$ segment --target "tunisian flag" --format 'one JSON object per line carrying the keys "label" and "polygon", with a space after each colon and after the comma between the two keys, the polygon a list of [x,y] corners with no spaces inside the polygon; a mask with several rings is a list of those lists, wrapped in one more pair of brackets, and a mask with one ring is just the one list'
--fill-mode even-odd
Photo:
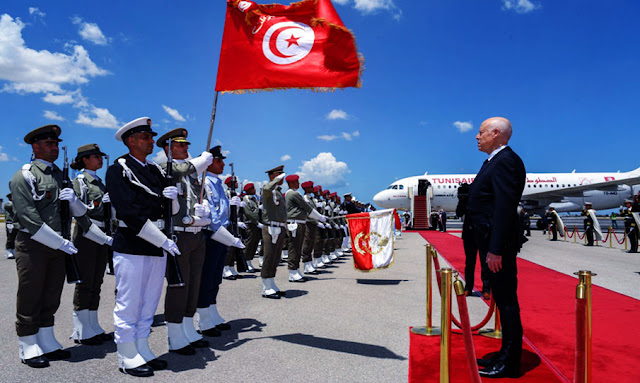
{"label": "tunisian flag", "polygon": [[346,215],[348,221],[355,268],[361,270],[366,271],[374,269],[386,268],[392,263],[394,254],[394,209],[388,209],[371,212]]}
{"label": "tunisian flag", "polygon": [[252,1],[227,0],[227,10],[215,91],[241,93],[248,90],[270,90],[288,88],[310,88],[316,90],[331,90],[335,88],[360,87],[361,59],[357,52],[353,36],[343,23],[329,0],[305,0],[285,6],[278,4],[259,5]]}

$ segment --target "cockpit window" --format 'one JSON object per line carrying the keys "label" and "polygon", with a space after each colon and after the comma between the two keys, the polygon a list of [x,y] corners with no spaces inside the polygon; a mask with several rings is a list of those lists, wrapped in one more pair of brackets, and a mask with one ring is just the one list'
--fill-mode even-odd
{"label": "cockpit window", "polygon": [[404,185],[399,185],[399,189],[402,190],[404,189]]}
{"label": "cockpit window", "polygon": [[393,185],[393,188],[391,189],[397,190],[398,189],[398,185]]}

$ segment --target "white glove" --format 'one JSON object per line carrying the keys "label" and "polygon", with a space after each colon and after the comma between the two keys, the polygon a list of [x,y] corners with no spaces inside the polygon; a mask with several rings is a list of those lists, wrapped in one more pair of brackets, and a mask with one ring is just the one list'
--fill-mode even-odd
{"label": "white glove", "polygon": [[69,201],[70,204],[73,204],[76,200],[77,202],[77,197],[73,189],[71,188],[65,188],[61,190],[59,194],[59,198],[60,200]]}
{"label": "white glove", "polygon": [[331,209],[329,205],[327,205],[324,207],[325,211],[329,212]]}
{"label": "white glove", "polygon": [[176,200],[178,196],[178,190],[176,186],[169,186],[164,188],[162,193],[164,197],[165,197],[172,200]]}
{"label": "white glove", "polygon": [[[71,241],[65,239],[61,246],[57,249],[69,254],[77,254],[78,250],[77,249]],[[72,190],[73,193],[73,189],[68,189]],[[62,189],[65,190],[67,189]]]}
{"label": "white glove", "polygon": [[245,206],[245,202],[243,201],[241,201],[240,206],[242,208],[246,207]]}
{"label": "white glove", "polygon": [[11,233],[14,227],[15,226],[11,223],[7,223],[6,226],[7,229],[9,233]]}
{"label": "white glove", "polygon": [[212,164],[213,160],[213,155],[208,151],[203,151],[200,156],[205,162],[207,166],[207,167]]}
{"label": "white glove", "polygon": [[260,229],[261,229],[265,226],[261,223],[257,223],[257,227]]}
{"label": "white glove", "polygon": [[202,218],[207,217],[210,215],[210,210],[207,204],[200,204],[198,203],[194,205],[194,214],[198,217]]}
{"label": "white glove", "polygon": [[102,203],[109,203],[111,202],[110,198],[109,193],[105,193],[102,198]]}
{"label": "white glove", "polygon": [[337,206],[334,210],[335,213],[339,214],[340,212],[340,208],[338,207]]}
{"label": "white glove", "polygon": [[322,203],[320,202],[316,202],[315,204],[317,208],[321,208],[322,207]]}
{"label": "white glove", "polygon": [[166,239],[162,246],[163,249],[170,253],[174,255],[179,255],[181,254],[178,247],[175,242],[169,239]]}
{"label": "white glove", "polygon": [[113,238],[109,236],[107,236],[107,241],[106,239],[105,245],[109,246],[111,247],[113,243]]}
{"label": "white glove", "polygon": [[245,246],[240,238],[236,238],[232,246],[240,249],[244,249],[245,247]]}
{"label": "white glove", "polygon": [[236,206],[240,207],[241,203],[241,199],[237,196],[235,196],[230,199],[230,205],[235,206]]}
{"label": "white glove", "polygon": [[245,223],[243,222],[238,222],[237,224],[239,228],[244,229],[248,228],[247,227]]}
{"label": "white glove", "polygon": [[317,224],[318,228],[324,229],[325,227],[325,225],[319,222]]}
{"label": "white glove", "polygon": [[275,177],[275,180],[279,181],[278,182],[285,178],[287,174],[285,173],[281,173],[281,174]]}
{"label": "white glove", "polygon": [[263,206],[261,203],[259,206],[260,211],[261,210],[263,210]]}

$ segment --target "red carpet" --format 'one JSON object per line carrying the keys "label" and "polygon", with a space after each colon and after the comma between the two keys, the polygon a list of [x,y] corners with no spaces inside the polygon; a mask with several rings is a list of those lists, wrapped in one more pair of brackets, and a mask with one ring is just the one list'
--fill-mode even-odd
{"label": "red carpet", "polygon": [[[539,370],[547,367],[556,372],[560,380],[572,381],[574,373],[575,329],[575,291],[577,279],[519,258],[518,263],[519,285],[518,289],[525,340],[525,347],[535,351],[543,362],[540,366],[526,373],[523,378],[545,373]],[[640,301],[597,286],[592,286],[593,308],[592,312],[593,326],[593,382],[640,382],[640,371],[636,366],[640,356],[640,332],[635,328],[640,312]],[[432,231],[421,232],[421,234],[454,267],[462,272],[464,268],[464,253],[461,239],[449,234]],[[497,350],[499,343],[493,348],[486,349],[480,346],[480,337],[475,337],[477,354],[482,357],[487,351]],[[421,345],[412,338],[411,351],[417,352]],[[480,286],[479,265],[477,265],[476,278],[476,288]],[[435,342],[431,353],[438,359],[439,352]],[[410,357],[410,379],[413,365],[415,374],[416,363],[412,362]],[[460,359],[459,367],[464,365],[464,359]],[[468,378],[466,368],[460,368]],[[432,366],[439,366],[434,361],[430,359]],[[462,348],[462,338],[458,343]]]}

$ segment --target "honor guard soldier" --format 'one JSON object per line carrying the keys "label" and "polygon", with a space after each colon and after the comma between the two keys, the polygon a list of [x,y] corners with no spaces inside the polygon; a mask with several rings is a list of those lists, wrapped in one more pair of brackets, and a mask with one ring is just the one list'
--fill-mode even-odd
{"label": "honor guard soldier", "polygon": [[10,193],[6,195],[8,200],[4,205],[5,216],[6,230],[6,259],[15,259],[15,239],[17,231],[14,227],[14,218],[15,214],[13,208],[12,197]]}
{"label": "honor guard soldier", "polygon": [[256,191],[253,183],[248,183],[242,188],[245,194],[243,198],[244,208],[245,223],[247,227],[246,231],[248,239],[244,242],[246,247],[244,252],[247,263],[248,270],[247,271],[252,273],[257,271],[252,263],[254,257],[260,241],[262,237],[262,231],[263,225],[261,222],[261,216],[262,212],[260,208],[260,204],[256,196]]}
{"label": "honor guard soldier", "polygon": [[49,360],[61,360],[70,358],[70,352],[62,349],[61,345],[54,336],[54,315],[59,306],[65,277],[65,256],[77,253],[77,249],[71,241],[61,235],[64,226],[69,227],[71,217],[65,213],[65,223],[62,218],[63,209],[61,201],[68,201],[68,211],[72,216],[81,217],[86,213],[86,208],[76,197],[72,188],[63,188],[63,173],[53,162],[58,158],[61,129],[56,125],[47,125],[29,132],[23,140],[32,147],[34,158],[32,162],[23,166],[12,178],[9,184],[14,205],[15,217],[13,230],[18,230],[15,241],[15,250],[18,285],[16,307],[16,329],[19,340],[19,356],[23,363],[35,368],[49,367]]}
{"label": "honor guard soldier", "polygon": [[[104,204],[110,202],[106,187],[97,174],[97,170],[103,168],[103,156],[107,155],[102,152],[98,145],[93,143],[78,147],[77,155],[70,167],[75,170],[83,170],[74,180],[73,185],[74,190],[79,199],[87,208],[87,215],[92,225],[88,228],[95,233],[86,232],[81,225],[76,225],[73,235],[73,241],[78,251],[77,262],[82,281],[76,284],[73,301],[74,310],[73,315],[73,331],[71,337],[77,343],[88,345],[98,345],[105,341],[111,340],[112,336],[106,333],[99,324],[97,311],[99,307],[101,286],[110,254],[109,250],[113,240],[105,234]],[[104,236],[105,242],[96,242],[87,238],[93,234],[97,237]]]}
{"label": "honor guard soldier", "polygon": [[[323,249],[322,262],[326,265],[330,265],[333,259],[336,259],[335,255],[332,257],[331,255],[334,249],[335,231],[331,222],[326,222],[325,227],[327,235],[323,245]],[[322,191],[322,205],[325,215],[329,218],[333,217],[333,213],[330,202],[330,190],[327,189]]]}
{"label": "honor guard soldier", "polygon": [[[235,268],[236,258],[239,254],[238,253],[239,249],[230,245],[226,258],[225,266],[223,272],[223,279],[231,280],[235,280],[244,277],[238,273]],[[237,219],[239,218],[240,208],[243,207],[240,197],[235,196],[235,190],[238,186],[237,177],[233,176],[229,176],[224,181],[227,188],[225,192],[227,197],[229,200],[231,205],[237,207]],[[237,220],[236,225],[237,223],[238,230],[247,228],[244,222]],[[234,224],[231,221],[230,224]]]}
{"label": "honor guard soldier", "polygon": [[[320,271],[315,268],[312,256],[313,255],[314,245],[318,231],[318,224],[320,221],[313,219],[310,213],[306,220],[305,226],[306,226],[302,249],[303,274],[315,275],[320,274]],[[314,188],[314,183],[311,181],[306,181],[300,185],[305,193],[303,197],[305,201],[315,213],[312,215],[318,214],[314,200],[313,194]]]}
{"label": "honor guard soldier", "polygon": [[623,217],[625,226],[625,231],[627,235],[630,246],[628,253],[638,253],[638,223],[635,218],[633,214],[633,201],[629,200],[625,200],[625,208],[622,209],[620,216]]}
{"label": "honor guard soldier", "polygon": [[280,186],[283,182],[286,175],[283,171],[284,164],[267,171],[270,181],[263,187],[261,199],[264,210],[264,226],[262,230],[264,257],[261,273],[262,283],[262,296],[266,298],[278,299],[286,293],[281,291],[276,285],[274,280],[276,273],[276,269],[279,263],[285,237],[287,214],[286,201],[280,190]]}
{"label": "honor guard soldier", "polygon": [[[289,282],[304,282],[308,279],[302,275],[299,270],[300,261],[302,257],[303,245],[307,229],[307,217],[317,221],[326,222],[326,217],[317,213],[313,207],[309,204],[297,190],[300,187],[298,175],[293,174],[286,177],[286,180],[289,187],[285,195],[287,214],[287,230],[289,238],[289,255],[288,260]],[[311,263],[310,253],[304,261],[306,265]]]}
{"label": "honor guard soldier", "polygon": [[213,162],[208,166],[204,184],[211,222],[205,233],[206,241],[206,253],[201,278],[200,288],[197,305],[197,321],[199,330],[201,334],[212,337],[221,335],[221,331],[230,329],[230,325],[221,317],[217,309],[217,298],[222,278],[228,247],[244,248],[244,245],[240,239],[233,236],[227,229],[229,223],[230,202],[225,193],[222,182],[218,175],[222,174],[225,165],[224,161],[225,157],[221,151],[221,146],[215,146],[209,150],[213,157]]}
{"label": "honor guard soldier", "polygon": [[151,118],[142,117],[125,124],[115,134],[116,139],[123,142],[129,151],[107,169],[107,190],[118,221],[118,227],[114,235],[113,250],[113,259],[116,283],[116,305],[114,311],[115,340],[120,371],[135,376],[152,376],[154,370],[166,369],[167,362],[156,357],[149,347],[150,328],[162,293],[168,255],[175,256],[181,253],[174,241],[163,233],[165,208],[169,203],[173,214],[178,212],[177,187],[167,185],[166,175],[160,166],[145,158],[153,152],[155,132],[151,129]]}
{"label": "honor guard soldier", "polygon": [[173,216],[173,229],[180,255],[177,259],[184,286],[168,285],[165,294],[164,314],[167,327],[169,351],[182,355],[195,355],[195,348],[204,348],[209,346],[209,342],[196,332],[194,325],[194,316],[196,312],[202,270],[205,258],[206,247],[205,236],[202,229],[210,224],[209,212],[206,206],[198,203],[201,190],[201,185],[198,178],[213,161],[213,156],[207,150],[195,158],[189,159],[188,151],[190,143],[187,139],[188,131],[182,127],[165,133],[157,141],[157,146],[163,149],[169,161],[160,164],[165,173],[171,165],[173,181],[178,190],[179,213]]}
{"label": "honor guard soldier", "polygon": [[549,209],[546,213],[547,220],[549,225],[549,230],[552,236],[551,242],[552,241],[557,241],[557,220],[555,211],[554,207],[549,207]]}
{"label": "honor guard soldier", "polygon": [[[317,269],[327,268],[323,261],[324,242],[327,238],[327,225],[317,221],[317,232],[314,240],[313,251],[313,267]],[[316,211],[321,214],[324,214],[324,207],[320,197],[322,193],[322,188],[320,184],[313,187],[313,196],[311,199],[315,206]]]}
{"label": "honor guard soldier", "polygon": [[593,219],[590,214],[590,209],[591,211],[592,206],[591,202],[585,202],[585,209],[581,212],[581,216],[585,216],[583,223],[584,225],[585,233],[587,240],[587,244],[584,246],[594,246],[594,226]]}

